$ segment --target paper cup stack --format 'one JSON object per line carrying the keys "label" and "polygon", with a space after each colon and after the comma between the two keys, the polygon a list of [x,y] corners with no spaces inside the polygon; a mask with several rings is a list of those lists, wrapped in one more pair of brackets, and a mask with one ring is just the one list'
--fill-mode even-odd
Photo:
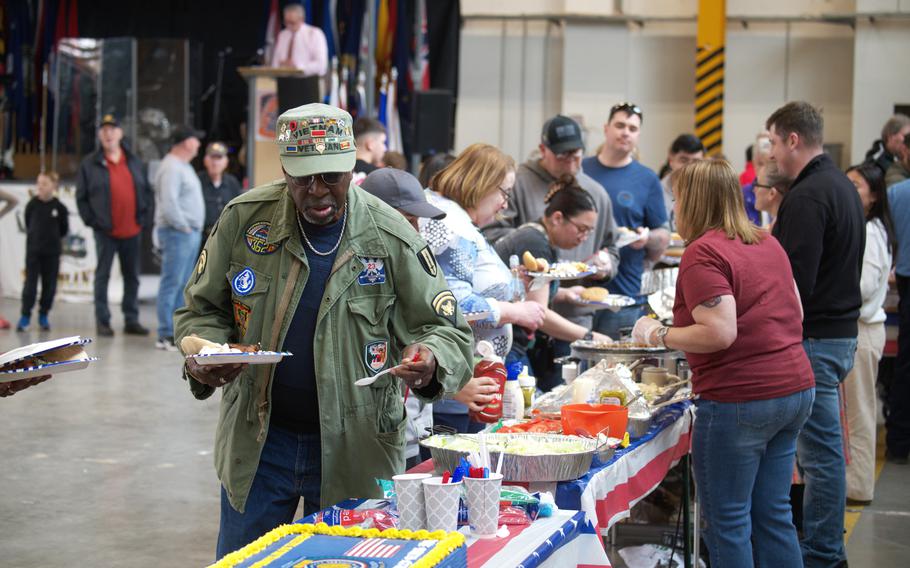
{"label": "paper cup stack", "polygon": [[393,476],[393,480],[397,497],[397,504],[399,515],[399,528],[415,531],[425,529],[427,525],[425,510],[425,501],[424,490],[422,481],[431,477],[429,473],[418,473],[416,474],[401,474]]}
{"label": "paper cup stack", "polygon": [[500,492],[503,478],[502,474],[490,473],[488,478],[478,478],[464,477],[464,483],[466,488],[469,522],[474,535],[480,538],[495,538],[498,527]]}
{"label": "paper cup stack", "polygon": [[444,483],[441,477],[432,477],[422,480],[424,494],[427,530],[432,531],[442,530],[448,532],[457,531],[459,500],[464,482]]}

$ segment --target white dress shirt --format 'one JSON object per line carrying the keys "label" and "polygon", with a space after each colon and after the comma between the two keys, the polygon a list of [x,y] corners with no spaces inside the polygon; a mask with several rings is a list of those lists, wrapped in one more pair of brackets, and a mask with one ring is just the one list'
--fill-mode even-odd
{"label": "white dress shirt", "polygon": [[[328,50],[326,37],[321,29],[303,23],[296,33],[285,27],[279,34],[276,41],[271,63],[272,67],[282,67],[284,61],[288,59],[289,49],[291,57],[292,66],[302,71],[307,75],[323,75],[327,72],[328,62]],[[290,46],[293,37],[293,47]]]}

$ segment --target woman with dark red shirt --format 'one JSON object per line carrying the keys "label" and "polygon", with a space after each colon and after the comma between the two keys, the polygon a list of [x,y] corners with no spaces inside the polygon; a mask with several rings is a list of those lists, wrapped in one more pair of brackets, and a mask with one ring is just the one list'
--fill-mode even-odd
{"label": "woman with dark red shirt", "polygon": [[710,160],[693,163],[678,171],[672,180],[677,228],[688,245],[680,263],[672,328],[642,317],[633,330],[634,340],[684,351],[690,365],[697,409],[692,442],[693,465],[706,527],[705,535],[712,567],[779,566],[803,566],[802,558],[788,498],[799,431],[809,415],[814,399],[814,376],[802,345],[802,310],[788,258],[777,240],[748,221],[736,173],[727,162]]}

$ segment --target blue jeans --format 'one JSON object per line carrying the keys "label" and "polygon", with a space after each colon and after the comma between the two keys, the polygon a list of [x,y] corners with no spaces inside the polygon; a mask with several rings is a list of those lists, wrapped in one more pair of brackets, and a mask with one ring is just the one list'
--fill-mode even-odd
{"label": "blue jeans", "polygon": [[616,340],[620,339],[620,330],[630,335],[636,321],[647,313],[647,304],[638,304],[622,308],[616,312],[609,310],[600,310],[596,312],[593,322],[593,329],[608,336],[612,339]]}
{"label": "blue jeans", "polygon": [[704,537],[708,548],[712,568],[756,566],[778,568],[802,566],[801,554],[796,530],[793,524],[789,496],[798,433],[810,413],[815,391],[811,388],[784,397],[746,402],[719,402],[701,399],[695,402],[697,409],[692,442],[693,467],[706,527]]}
{"label": "blue jeans", "polygon": [[799,465],[805,481],[803,508],[803,538],[801,542],[805,566],[809,568],[837,565],[846,558],[844,543],[844,510],[846,499],[846,471],[840,415],[839,386],[852,368],[857,344],[856,338],[810,339],[803,340],[803,345],[812,366],[816,383],[816,398],[809,418],[799,436],[798,445]]}
{"label": "blue jeans", "polygon": [[236,511],[229,502],[225,488],[221,488],[221,507],[220,526],[216,553],[217,559],[248,544],[279,525],[292,522],[300,497],[304,497],[304,516],[320,510],[321,450],[319,434],[298,434],[271,424],[259,463],[243,513]]}
{"label": "blue jeans", "polygon": [[173,315],[175,310],[184,305],[183,294],[184,288],[193,272],[194,266],[200,250],[201,233],[198,229],[185,233],[169,227],[158,227],[157,232],[162,254],[161,274],[157,302],[158,338],[164,338],[173,337]]}

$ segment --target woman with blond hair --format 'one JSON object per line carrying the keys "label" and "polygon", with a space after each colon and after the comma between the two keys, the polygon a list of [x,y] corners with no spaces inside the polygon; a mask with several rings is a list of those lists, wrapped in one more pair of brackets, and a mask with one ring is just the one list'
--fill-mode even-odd
{"label": "woman with blond hair", "polygon": [[[420,219],[420,231],[436,258],[462,313],[478,313],[478,319],[471,322],[475,341],[488,340],[501,358],[505,358],[512,345],[512,323],[534,332],[543,322],[546,309],[535,301],[513,301],[512,274],[480,232],[479,228],[493,221],[506,206],[515,182],[515,162],[495,146],[477,143],[468,147],[449,165],[434,176],[429,185],[428,202],[447,213],[442,220]],[[479,429],[477,424],[469,426],[467,416],[468,407],[479,411],[476,394],[490,394],[494,392],[492,379],[471,380],[455,399],[434,403],[434,422],[455,427],[459,431]]]}
{"label": "woman with blond hair", "polygon": [[690,164],[676,173],[672,180],[678,231],[688,244],[680,265],[674,309],[674,325],[670,328],[648,318],[639,319],[633,331],[634,340],[685,352],[691,369],[697,410],[692,443],[694,470],[707,529],[705,535],[712,567],[779,566],[802,566],[802,558],[790,507],[789,492],[798,432],[808,417],[814,398],[814,377],[802,344],[802,309],[788,259],[779,242],[747,220],[736,172],[727,162],[709,160]]}

